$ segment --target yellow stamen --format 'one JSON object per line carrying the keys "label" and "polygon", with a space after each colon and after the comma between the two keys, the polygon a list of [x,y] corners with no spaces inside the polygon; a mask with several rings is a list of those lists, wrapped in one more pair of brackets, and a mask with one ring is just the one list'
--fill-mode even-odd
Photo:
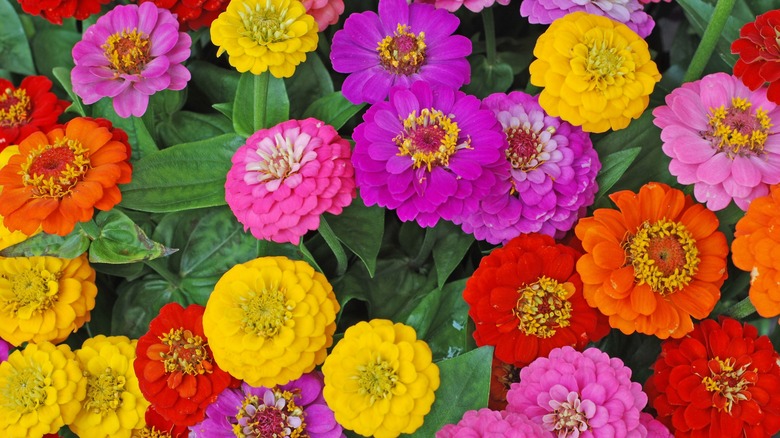
{"label": "yellow stamen", "polygon": [[518,289],[519,298],[513,312],[520,321],[518,328],[527,335],[532,335],[541,338],[548,338],[554,336],[558,328],[569,327],[571,318],[572,306],[568,299],[576,292],[573,284],[569,282],[562,283],[542,275],[535,283],[525,285]]}

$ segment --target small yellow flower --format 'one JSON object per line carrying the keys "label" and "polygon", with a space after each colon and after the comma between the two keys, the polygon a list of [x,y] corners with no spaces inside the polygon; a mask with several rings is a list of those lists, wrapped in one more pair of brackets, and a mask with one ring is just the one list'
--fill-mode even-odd
{"label": "small yellow flower", "polygon": [[25,349],[14,351],[5,362],[0,363],[0,437],[34,437],[56,432],[64,425],[71,422],[78,412],[85,397],[87,380],[83,375],[74,355],[69,346],[65,345],[56,346],[48,341],[37,344],[28,344]]}
{"label": "small yellow flower", "polygon": [[284,257],[262,257],[233,267],[220,278],[207,303],[203,319],[203,326],[215,360],[221,368],[250,385],[271,387],[285,384],[312,370],[325,360],[326,349],[332,345],[336,325],[335,319],[339,306],[330,284],[325,277],[304,261],[294,261]]}
{"label": "small yellow flower", "polygon": [[428,345],[417,337],[413,328],[400,323],[393,324],[390,320],[375,319],[368,322],[361,322],[349,328],[327,358],[322,368],[325,383],[323,395],[339,424],[364,436],[373,436],[377,438],[391,438],[415,432],[423,423],[424,416],[429,412],[434,401],[434,392],[439,386],[440,382],[438,366],[432,362],[432,354]]}
{"label": "small yellow flower", "polygon": [[649,96],[661,76],[650,56],[647,43],[625,25],[602,16],[593,15],[583,12],[576,12],[555,20],[544,34],[538,38],[534,53],[537,59],[530,65],[531,84],[544,88],[539,97],[539,103],[550,115],[558,117],[589,132],[604,132],[610,129],[616,130],[626,128],[631,120],[639,117],[649,104]]}
{"label": "small yellow flower", "polygon": [[229,63],[241,73],[249,71],[257,75],[269,70],[272,75],[278,78],[290,77],[294,73],[296,66],[306,59],[306,53],[315,50],[318,44],[317,25],[313,17],[307,14],[304,5],[299,0],[231,0],[227,8],[212,24],[210,30],[212,42],[219,47],[217,57],[227,50]]}
{"label": "small yellow flower", "polygon": [[74,352],[87,380],[86,397],[80,410],[68,427],[81,438],[130,438],[134,430],[145,427],[145,412],[150,404],[142,395],[133,366],[137,340],[131,340],[124,336],[110,336],[99,335],[85,341],[80,349]]}

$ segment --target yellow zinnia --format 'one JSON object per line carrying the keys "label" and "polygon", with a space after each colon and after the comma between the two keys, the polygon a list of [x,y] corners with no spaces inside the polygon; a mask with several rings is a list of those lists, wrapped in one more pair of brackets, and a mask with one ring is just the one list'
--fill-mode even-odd
{"label": "yellow zinnia", "polygon": [[610,129],[616,130],[626,128],[631,120],[639,117],[649,104],[649,96],[661,76],[650,56],[647,43],[625,25],[602,16],[593,15],[583,12],[575,12],[555,20],[543,35],[538,38],[534,51],[536,59],[530,66],[531,84],[544,88],[539,97],[539,102],[546,112],[590,132],[604,132]]}
{"label": "yellow zinnia", "polygon": [[221,368],[250,385],[270,387],[285,384],[312,370],[325,360],[326,349],[332,345],[336,325],[335,319],[339,306],[330,284],[325,277],[303,261],[295,261],[281,257],[262,257],[233,267],[220,278],[208,300],[203,318],[203,327],[215,360]]}
{"label": "yellow zinnia", "polygon": [[0,363],[0,437],[34,437],[56,432],[64,425],[71,422],[80,409],[81,403],[85,396],[87,382],[69,346],[65,345],[56,346],[48,341],[37,344],[29,344],[22,350],[15,351],[9,355],[7,361]]}
{"label": "yellow zinnia", "polygon": [[368,322],[361,322],[349,328],[327,358],[322,368],[325,383],[323,395],[329,407],[333,410],[337,422],[344,427],[364,436],[373,436],[377,438],[390,438],[415,432],[423,423],[424,416],[429,412],[434,401],[434,392],[439,386],[440,382],[438,366],[432,362],[432,352],[425,342],[417,339],[414,329],[410,326],[381,319],[375,319]]}
{"label": "yellow zinnia", "polygon": [[278,78],[289,77],[293,75],[296,66],[306,59],[306,53],[315,50],[318,44],[317,25],[313,17],[307,14],[304,5],[299,0],[231,0],[226,9],[210,26],[211,41],[218,47],[217,57],[227,50],[229,63],[240,72],[250,72],[257,75],[269,70],[272,75]]}
{"label": "yellow zinnia", "polygon": [[80,410],[68,427],[81,438],[130,438],[135,430],[145,427],[145,412],[150,404],[142,395],[133,366],[137,340],[131,340],[124,336],[110,336],[99,335],[85,341],[80,349],[74,353],[87,379],[86,397]]}
{"label": "yellow zinnia", "polygon": [[28,257],[0,258],[0,337],[17,346],[28,341],[35,342],[50,341],[58,344],[90,319],[90,311],[94,308],[97,291],[95,284],[95,272],[89,265],[86,254],[74,259],[64,259],[53,257]]}

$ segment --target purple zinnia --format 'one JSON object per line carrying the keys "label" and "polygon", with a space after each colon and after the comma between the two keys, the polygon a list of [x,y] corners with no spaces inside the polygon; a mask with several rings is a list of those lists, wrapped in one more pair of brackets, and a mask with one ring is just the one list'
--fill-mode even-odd
{"label": "purple zinnia", "polygon": [[408,88],[414,81],[421,80],[457,89],[470,81],[470,66],[466,58],[471,52],[472,47],[469,38],[452,34],[459,25],[459,19],[453,14],[429,4],[409,4],[404,0],[380,0],[378,8],[379,14],[369,11],[357,14],[351,14],[344,24],[344,28],[336,33],[333,38],[330,57],[335,71],[349,74],[342,85],[342,92],[345,98],[355,104],[366,102],[371,104],[385,100],[392,86],[399,85]]}
{"label": "purple zinnia", "polygon": [[[524,414],[558,438],[571,437],[611,438],[616,437],[648,437],[647,419],[639,418],[648,399],[640,384],[631,381],[631,370],[619,359],[610,357],[596,348],[590,348],[581,353],[569,346],[553,349],[547,357],[538,358],[520,371],[520,383],[513,383],[507,395],[507,411]],[[659,425],[652,424],[653,431]]]}
{"label": "purple zinnia", "polygon": [[8,358],[10,352],[13,347],[12,345],[3,339],[0,339],[0,363],[6,361]]}
{"label": "purple zinnia", "polygon": [[539,24],[550,24],[555,20],[571,13],[581,11],[596,15],[604,16],[626,25],[644,39],[653,31],[655,23],[651,16],[643,11],[644,5],[638,0],[523,0],[520,7],[520,15],[528,18],[530,23]]}
{"label": "purple zinnia", "polygon": [[111,97],[116,112],[120,117],[141,116],[146,112],[150,95],[166,89],[183,90],[190,78],[190,73],[181,63],[190,56],[191,38],[186,32],[179,32],[179,24],[174,15],[166,9],[158,8],[152,1],[139,5],[127,5],[115,7],[86,30],[81,41],[75,44],[72,52],[75,64],[71,76],[74,92],[87,104],[92,104],[104,97]]}
{"label": "purple zinnia", "polygon": [[598,188],[595,179],[601,165],[588,134],[557,117],[548,116],[538,103],[538,98],[521,92],[513,92],[508,95],[499,93],[491,95],[483,100],[483,106],[493,111],[502,126],[508,142],[505,157],[510,165],[504,177],[511,183],[502,190],[494,189],[475,213],[464,220],[462,227],[468,233],[473,233],[477,239],[484,240],[494,244],[504,243],[523,233],[540,232],[560,239],[593,202]]}
{"label": "purple zinnia", "polygon": [[458,223],[478,209],[480,201],[492,190],[507,190],[508,182],[498,176],[507,173],[508,163],[504,158],[505,140],[499,124],[491,111],[480,108],[480,102],[477,98],[446,87],[433,87],[423,81],[418,81],[409,88],[395,87],[390,91],[390,100],[371,106],[354,132],[355,147],[352,158],[358,186],[366,205],[378,205],[396,210],[401,221],[416,220],[422,227],[433,227],[440,218]]}
{"label": "purple zinnia", "polygon": [[446,425],[436,433],[436,438],[466,438],[475,437],[535,438],[554,437],[551,433],[543,429],[539,424],[535,423],[522,414],[503,411],[494,411],[487,408],[465,412],[461,420],[456,424]]}
{"label": "purple zinnia", "polygon": [[343,438],[342,428],[335,420],[334,415],[322,397],[323,380],[320,372],[312,372],[286,384],[272,388],[254,387],[244,383],[237,389],[227,388],[219,396],[216,401],[206,409],[206,418],[202,422],[190,427],[192,432],[190,436],[208,438],[226,437],[234,438],[239,430],[246,437],[275,437],[307,436],[311,438]]}

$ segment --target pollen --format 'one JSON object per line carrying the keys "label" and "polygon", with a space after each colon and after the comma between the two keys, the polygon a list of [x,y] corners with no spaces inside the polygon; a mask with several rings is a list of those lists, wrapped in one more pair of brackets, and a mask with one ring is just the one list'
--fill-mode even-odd
{"label": "pollen", "polygon": [[749,370],[750,363],[738,364],[734,357],[723,360],[717,357],[710,360],[708,364],[710,375],[702,376],[702,384],[704,384],[706,390],[712,393],[712,406],[720,411],[724,410],[728,413],[731,413],[733,406],[741,401],[750,400],[752,397],[748,389],[750,385],[755,385],[758,379],[757,369]]}
{"label": "pollen", "polygon": [[694,238],[682,223],[662,219],[654,223],[645,222],[629,240],[624,244],[629,255],[629,263],[634,267],[634,274],[637,284],[647,284],[655,292],[665,295],[673,293],[690,284],[697,271],[700,260],[698,247]]}
{"label": "pollen", "polygon": [[764,147],[772,126],[773,126],[766,110],[761,107],[754,110],[750,101],[744,98],[734,97],[729,108],[722,105],[717,108],[710,108],[708,119],[710,130],[701,134],[719,151],[725,153],[732,159],[739,155],[759,155],[763,153]]}
{"label": "pollen", "polygon": [[84,405],[84,409],[95,414],[101,415],[110,411],[114,411],[121,405],[122,401],[121,396],[125,389],[126,380],[124,376],[115,376],[112,369],[107,368],[104,372],[98,375],[88,375],[87,393]]}
{"label": "pollen", "polygon": [[296,18],[287,18],[287,9],[277,10],[273,3],[269,0],[267,0],[264,7],[258,3],[253,8],[244,2],[244,10],[237,12],[243,25],[243,29],[239,30],[240,34],[262,45],[286,40],[293,37],[288,35],[289,27],[296,22]]}
{"label": "pollen", "polygon": [[9,87],[0,94],[0,128],[9,128],[23,125],[29,122],[32,109],[31,106],[31,100],[24,89],[11,90]]}
{"label": "pollen", "polygon": [[629,48],[618,48],[611,45],[614,36],[611,31],[602,29],[594,29],[584,36],[583,41],[572,48],[572,60],[571,64],[572,72],[578,75],[580,80],[587,84],[585,88],[589,91],[597,90],[603,92],[614,86],[620,86],[628,78],[633,78],[635,66]]}
{"label": "pollen", "polygon": [[25,186],[32,186],[33,197],[42,198],[62,198],[69,194],[78,182],[82,181],[91,167],[88,150],[77,140],[62,137],[50,145],[42,145],[30,153],[26,162],[22,164],[22,181]]}
{"label": "pollen", "polygon": [[393,36],[386,36],[383,40],[379,42],[376,49],[379,55],[380,61],[380,65],[388,71],[398,75],[411,75],[418,72],[424,63],[426,50],[425,35],[423,31],[418,34],[409,32],[409,25],[398,24],[396,31]]}
{"label": "pollen", "polygon": [[519,329],[527,335],[542,338],[550,338],[556,334],[557,329],[570,326],[572,306],[568,299],[576,292],[573,284],[569,282],[562,283],[542,275],[536,282],[522,286],[518,290],[518,300],[513,313],[519,320]]}
{"label": "pollen", "polygon": [[54,305],[58,298],[59,286],[58,280],[61,273],[42,269],[29,268],[7,277],[10,283],[10,294],[2,293],[0,305],[4,311],[12,314],[16,317],[27,319],[36,314],[40,314]]}
{"label": "pollen", "polygon": [[365,365],[361,365],[357,367],[358,374],[354,377],[358,383],[358,392],[369,397],[369,402],[372,406],[378,400],[384,399],[390,397],[398,381],[398,376],[396,372],[390,364],[379,356],[375,360]]}
{"label": "pollen", "polygon": [[456,122],[439,110],[427,108],[421,110],[418,117],[416,109],[403,121],[404,131],[393,139],[399,150],[398,156],[410,156],[415,169],[426,167],[428,171],[437,166],[448,166],[450,158],[457,150],[470,148],[470,138],[459,143],[460,130]]}
{"label": "pollen", "polygon": [[213,368],[210,357],[206,348],[207,344],[203,338],[194,334],[190,330],[176,329],[171,328],[169,332],[159,337],[161,343],[151,347],[149,354],[158,356],[151,359],[163,361],[166,373],[174,374],[169,378],[168,384],[172,387],[179,386],[174,384],[181,381],[182,374],[199,375],[211,373]]}
{"label": "pollen", "polygon": [[101,47],[104,51],[104,53],[116,75],[125,74],[133,75],[141,72],[150,58],[151,47],[149,37],[134,29],[131,31],[123,31],[110,35]]}
{"label": "pollen", "polygon": [[293,305],[288,303],[283,289],[275,287],[266,288],[254,293],[239,306],[244,313],[244,317],[242,321],[244,330],[248,333],[253,333],[267,339],[275,336],[281,328],[292,316]]}

